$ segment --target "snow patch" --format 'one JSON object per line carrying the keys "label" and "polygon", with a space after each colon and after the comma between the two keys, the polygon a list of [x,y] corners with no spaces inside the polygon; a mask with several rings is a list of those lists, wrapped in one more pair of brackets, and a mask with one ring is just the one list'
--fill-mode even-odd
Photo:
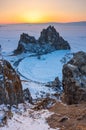
{"label": "snow patch", "polygon": [[10,120],[8,120],[8,122],[6,126],[5,127],[1,127],[0,130],[28,130],[26,129],[33,130],[41,130],[39,129],[44,130],[59,130],[59,128],[56,129],[50,128],[45,119],[51,115],[53,113],[51,113],[47,110],[36,111],[28,110],[26,112],[22,112],[24,113],[20,115],[15,113],[13,116],[14,117]]}

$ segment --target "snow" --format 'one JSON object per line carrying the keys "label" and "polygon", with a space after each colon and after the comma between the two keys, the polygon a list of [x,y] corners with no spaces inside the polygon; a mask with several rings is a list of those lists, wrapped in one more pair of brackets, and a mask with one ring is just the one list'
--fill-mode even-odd
{"label": "snow", "polygon": [[29,88],[31,95],[33,99],[37,99],[40,98],[48,96],[47,95],[47,94],[52,95],[56,93],[56,91],[51,88],[47,87],[43,84],[31,81],[25,82],[26,81],[22,81],[23,89],[28,88]]}
{"label": "snow", "polygon": [[7,125],[4,125],[6,126],[0,128],[0,130],[28,130],[26,129],[33,130],[41,130],[39,129],[44,130],[59,130],[59,128],[53,129],[54,128],[50,128],[45,119],[51,115],[52,114],[54,113],[50,113],[48,110],[34,111],[33,111],[29,109],[27,111],[22,113],[23,114],[18,114],[16,113],[14,114],[12,119],[11,120],[9,119],[7,123]]}

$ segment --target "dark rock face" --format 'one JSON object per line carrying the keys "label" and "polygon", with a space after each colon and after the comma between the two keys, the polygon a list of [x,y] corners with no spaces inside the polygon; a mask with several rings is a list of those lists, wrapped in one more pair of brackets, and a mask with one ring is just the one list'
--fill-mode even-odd
{"label": "dark rock face", "polygon": [[24,34],[21,34],[19,43],[21,41],[27,44],[28,43],[36,43],[36,39],[32,36],[30,36],[27,34],[23,33]]}
{"label": "dark rock face", "polygon": [[23,94],[21,82],[19,77],[8,61],[4,60],[0,60],[0,104],[8,104],[12,105],[14,104],[18,105],[16,104],[21,103],[23,102]]}
{"label": "dark rock face", "polygon": [[75,54],[74,55],[74,56],[68,63],[63,66],[63,83],[64,95],[64,99],[68,105],[69,104],[80,103],[82,101],[86,101],[86,53],[84,52],[79,52]]}
{"label": "dark rock face", "polygon": [[24,89],[23,93],[24,97],[24,100],[30,102],[28,103],[32,103],[32,99],[29,89],[27,88],[28,89]]}
{"label": "dark rock face", "polygon": [[30,52],[38,54],[44,54],[57,50],[65,50],[70,49],[70,47],[69,43],[62,38],[53,26],[49,26],[47,29],[43,29],[43,31],[42,31],[40,36],[38,40],[36,40],[33,36],[29,36],[28,34],[23,33],[20,37],[19,43],[17,49],[13,52],[16,54],[18,54],[24,52]]}
{"label": "dark rock face", "polygon": [[44,44],[48,43],[49,44],[52,46],[54,46],[56,50],[60,50],[64,49],[62,50],[70,49],[70,47],[67,41],[64,40],[59,34],[53,26],[49,26],[47,29],[43,29],[43,31],[42,31],[38,41],[40,42],[38,43]]}

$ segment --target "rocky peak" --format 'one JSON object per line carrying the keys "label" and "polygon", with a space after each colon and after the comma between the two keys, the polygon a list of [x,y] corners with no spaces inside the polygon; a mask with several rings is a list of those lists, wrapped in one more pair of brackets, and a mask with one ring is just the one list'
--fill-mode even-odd
{"label": "rocky peak", "polygon": [[57,50],[65,50],[70,49],[70,47],[69,43],[62,38],[59,34],[54,27],[55,26],[50,26],[45,29],[43,29],[38,40],[36,40],[33,36],[29,36],[29,35],[24,33],[22,34],[21,34],[17,49],[14,51],[15,54],[25,52],[30,52],[38,54],[44,54]]}
{"label": "rocky peak", "polygon": [[63,49],[70,49],[69,43],[62,38],[59,34],[54,27],[55,26],[50,26],[48,27],[46,28],[48,29],[43,29],[40,36],[38,41],[40,42],[38,43],[45,44],[47,43],[50,44],[55,47],[56,50]]}
{"label": "rocky peak", "polygon": [[86,53],[84,52],[77,52],[79,53],[75,53],[73,57],[68,63],[63,66],[63,82],[64,96],[64,100],[68,103],[66,104],[80,103],[82,101],[86,101]]}
{"label": "rocky peak", "polygon": [[59,34],[54,27],[55,26],[50,26],[48,27],[46,28],[48,29],[43,29],[41,33],[39,38],[39,42],[43,44],[44,43],[48,43],[53,44],[53,43],[57,36],[58,39]]}
{"label": "rocky peak", "polygon": [[16,104],[21,103],[23,102],[23,94],[21,82],[19,77],[15,70],[14,70],[9,62],[5,60],[0,60],[0,104],[8,104],[12,105],[14,104],[18,105]]}

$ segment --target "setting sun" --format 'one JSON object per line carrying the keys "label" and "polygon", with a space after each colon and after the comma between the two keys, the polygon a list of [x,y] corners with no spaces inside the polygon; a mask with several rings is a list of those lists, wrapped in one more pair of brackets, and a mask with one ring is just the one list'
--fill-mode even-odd
{"label": "setting sun", "polygon": [[35,12],[33,11],[29,13],[25,16],[25,21],[31,23],[38,23],[42,22],[42,18],[40,13],[39,12]]}

